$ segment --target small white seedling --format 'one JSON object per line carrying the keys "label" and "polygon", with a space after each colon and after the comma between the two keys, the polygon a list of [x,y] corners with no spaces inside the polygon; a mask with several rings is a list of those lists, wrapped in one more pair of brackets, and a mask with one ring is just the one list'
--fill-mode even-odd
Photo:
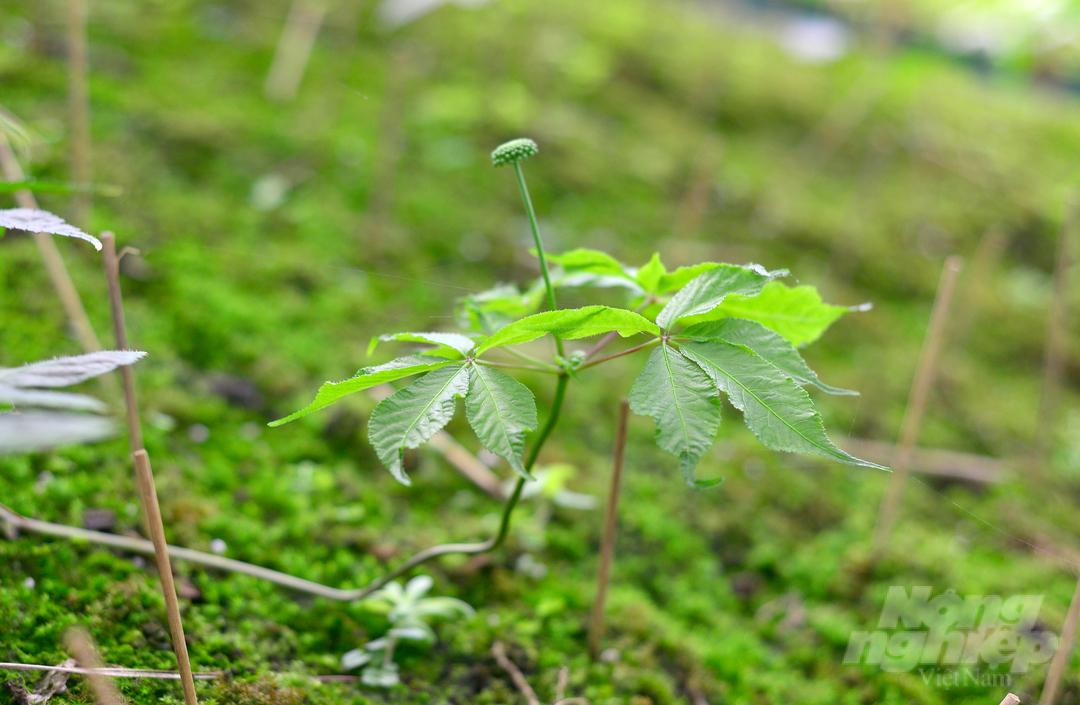
{"label": "small white seedling", "polygon": [[386,617],[392,626],[385,636],[369,642],[362,647],[345,653],[341,660],[343,668],[350,670],[362,667],[361,679],[364,684],[375,687],[391,687],[400,683],[399,668],[393,661],[394,650],[399,640],[408,640],[423,643],[433,643],[437,638],[428,621],[435,617],[450,618],[457,616],[473,617],[476,611],[464,601],[448,597],[425,597],[434,584],[430,576],[422,575],[413,578],[404,587],[396,581],[391,581],[364,600],[365,604],[379,611],[386,610]]}

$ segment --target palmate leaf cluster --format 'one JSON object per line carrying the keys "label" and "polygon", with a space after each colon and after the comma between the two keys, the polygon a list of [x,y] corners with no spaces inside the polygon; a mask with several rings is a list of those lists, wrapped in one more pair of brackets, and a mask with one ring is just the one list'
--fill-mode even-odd
{"label": "palmate leaf cluster", "polygon": [[[713,484],[695,479],[695,468],[715,440],[721,421],[720,392],[724,393],[762,444],[772,450],[817,454],[846,464],[881,467],[849,455],[831,442],[804,386],[814,386],[829,394],[855,394],[822,383],[796,350],[815,339],[848,308],[824,304],[812,286],[789,287],[781,281],[788,271],[710,262],[667,271],[657,255],[640,268],[629,267],[600,251],[579,249],[547,258],[556,265],[552,278],[556,287],[622,288],[626,293],[626,309],[600,305],[537,312],[545,298],[542,281],[523,291],[505,284],[459,301],[458,318],[464,332],[395,333],[376,337],[368,353],[381,341],[420,343],[425,347],[410,355],[362,370],[346,381],[323,384],[312,404],[271,425],[288,422],[324,407],[353,392],[418,374],[423,376],[379,402],[369,421],[369,438],[382,462],[401,483],[410,484],[402,465],[403,451],[424,444],[454,416],[458,398],[464,398],[467,418],[481,443],[523,477],[532,479],[523,458],[526,434],[538,426],[533,392],[481,356],[497,349],[527,343],[550,334],[569,341],[613,333],[624,338],[641,337],[650,354],[628,395],[633,412],[654,417],[658,447],[677,457],[685,479],[692,487]],[[576,376],[592,365],[582,351],[557,359],[551,369]]]}

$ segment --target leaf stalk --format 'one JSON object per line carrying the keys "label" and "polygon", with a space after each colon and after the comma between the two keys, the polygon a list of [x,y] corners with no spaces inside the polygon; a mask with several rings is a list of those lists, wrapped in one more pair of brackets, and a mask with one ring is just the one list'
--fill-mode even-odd
{"label": "leaf stalk", "polygon": [[628,349],[617,352],[601,358],[596,359],[581,365],[577,369],[579,371],[619,357],[625,356],[650,347],[663,342],[662,338],[654,338],[654,339]]}
{"label": "leaf stalk", "polygon": [[[550,277],[543,245],[539,231],[538,223],[519,161],[514,161],[513,166],[532,231],[551,310],[558,310],[555,292]],[[558,355],[563,358],[564,353],[562,340],[558,336],[553,334],[556,344]]]}

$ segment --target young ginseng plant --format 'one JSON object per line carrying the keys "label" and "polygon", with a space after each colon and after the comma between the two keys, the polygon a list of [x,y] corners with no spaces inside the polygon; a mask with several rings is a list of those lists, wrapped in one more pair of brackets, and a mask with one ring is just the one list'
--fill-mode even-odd
{"label": "young ginseng plant", "polygon": [[[387,382],[420,375],[415,381],[379,402],[369,419],[369,438],[382,462],[401,483],[410,484],[402,463],[404,450],[422,445],[450,421],[462,396],[468,420],[483,446],[506,461],[520,477],[505,507],[498,535],[480,544],[453,544],[427,549],[372,585],[371,590],[433,556],[454,552],[476,553],[496,548],[505,537],[511,513],[543,444],[556,424],[569,380],[596,365],[640,351],[650,351],[644,367],[628,393],[633,412],[654,417],[658,447],[677,457],[686,483],[699,488],[716,483],[696,479],[695,467],[713,443],[720,427],[721,391],[743,415],[749,428],[764,446],[772,450],[815,454],[848,464],[884,469],[850,455],[832,444],[804,386],[813,385],[831,394],[855,394],[823,384],[795,349],[816,339],[846,308],[823,304],[813,287],[788,287],[779,281],[788,271],[708,262],[667,272],[657,255],[640,268],[628,267],[603,252],[579,249],[552,257],[545,252],[519,162],[538,151],[533,141],[521,138],[498,147],[492,155],[495,166],[512,165],[530,223],[542,277],[525,292],[506,284],[462,300],[458,314],[465,332],[408,332],[382,335],[372,341],[370,351],[382,340],[424,344],[419,352],[362,370],[346,381],[323,384],[312,404],[270,425],[288,422],[334,403],[346,395]],[[556,375],[556,388],[548,416],[525,454],[526,435],[539,426],[533,393],[499,367],[544,371]],[[597,305],[559,310],[555,290],[561,287],[619,287],[627,292],[626,308]],[[547,336],[552,336],[557,355],[549,362],[529,356],[513,347]],[[617,337],[646,340],[604,357],[598,354]],[[603,336],[591,349],[565,352],[564,341]],[[489,359],[496,351],[510,354],[517,362]]]}

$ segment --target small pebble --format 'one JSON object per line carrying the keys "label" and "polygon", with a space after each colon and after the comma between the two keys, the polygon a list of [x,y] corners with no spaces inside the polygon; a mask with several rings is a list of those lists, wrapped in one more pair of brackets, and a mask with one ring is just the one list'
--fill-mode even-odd
{"label": "small pebble", "polygon": [[26,577],[23,582],[23,587],[31,590],[35,588],[36,584],[35,578],[30,577]]}
{"label": "small pebble", "polygon": [[214,538],[209,545],[210,551],[216,554],[221,555],[225,553],[227,549],[227,545],[225,541],[219,538]]}

